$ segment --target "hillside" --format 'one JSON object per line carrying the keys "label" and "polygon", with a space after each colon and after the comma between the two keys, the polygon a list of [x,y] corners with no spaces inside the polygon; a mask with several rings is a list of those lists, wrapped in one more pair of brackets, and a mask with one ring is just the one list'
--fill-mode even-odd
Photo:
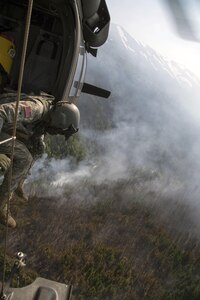
{"label": "hillside", "polygon": [[[191,232],[183,233],[166,223],[166,219],[162,215],[156,204],[149,206],[149,202],[153,203],[158,196],[150,191],[138,189],[140,178],[135,177],[128,182],[122,181],[111,185],[103,184],[96,186],[85,182],[85,187],[96,197],[92,199],[77,199],[78,192],[81,194],[81,189],[75,193],[71,190],[60,199],[50,198],[31,198],[28,205],[16,205],[14,211],[18,221],[18,229],[9,232],[9,254],[13,254],[19,250],[28,253],[28,267],[22,275],[21,284],[28,284],[36,275],[31,270],[47,278],[74,285],[74,299],[177,299],[199,299],[200,292],[199,288],[200,284],[199,272],[200,262],[199,240]],[[179,205],[175,211],[177,224],[183,223],[187,217],[188,207]],[[177,204],[178,199],[159,199],[164,201],[166,206],[171,200]],[[3,237],[3,231],[1,226],[1,241]]]}

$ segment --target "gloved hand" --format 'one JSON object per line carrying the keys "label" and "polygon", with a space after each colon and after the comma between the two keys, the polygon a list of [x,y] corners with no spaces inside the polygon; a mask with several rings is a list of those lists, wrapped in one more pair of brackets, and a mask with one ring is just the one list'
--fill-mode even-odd
{"label": "gloved hand", "polygon": [[7,172],[10,166],[11,162],[10,158],[6,155],[4,154],[0,154],[0,167],[4,173]]}
{"label": "gloved hand", "polygon": [[34,155],[40,156],[45,152],[46,146],[44,142],[43,137],[39,137],[35,138],[33,143],[34,147],[33,151],[34,153]]}

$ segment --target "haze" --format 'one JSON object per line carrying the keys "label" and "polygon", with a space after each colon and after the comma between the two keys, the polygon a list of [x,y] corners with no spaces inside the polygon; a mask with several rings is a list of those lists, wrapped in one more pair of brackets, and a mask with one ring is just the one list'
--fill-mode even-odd
{"label": "haze", "polygon": [[[193,72],[200,78],[200,43],[188,41],[180,38],[174,25],[174,21],[166,4],[166,1],[162,0],[155,0],[151,1],[145,0],[127,0],[123,1],[117,0],[108,0],[107,3],[111,17],[111,22],[121,25],[126,31],[141,42],[150,46],[160,53],[162,55],[171,60],[171,59],[185,66]],[[199,38],[200,34],[200,24],[196,22],[198,15],[200,18],[200,5],[199,10],[196,1],[192,0],[187,3],[188,14],[194,31]]]}

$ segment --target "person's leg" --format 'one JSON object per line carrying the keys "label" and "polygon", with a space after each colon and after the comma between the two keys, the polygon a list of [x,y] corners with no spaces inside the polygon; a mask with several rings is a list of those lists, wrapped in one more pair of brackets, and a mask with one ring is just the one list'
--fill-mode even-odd
{"label": "person's leg", "polygon": [[27,176],[31,174],[31,171],[30,171],[37,159],[41,157],[42,156],[37,156],[33,153],[31,153],[32,157],[33,157],[32,162],[30,168],[23,178],[22,178],[17,187],[13,193],[12,198],[11,200],[23,203],[27,203],[28,201],[28,196],[25,194],[24,189],[24,183],[27,177]]}
{"label": "person's leg", "polygon": [[24,182],[26,178],[24,178],[19,182],[18,186],[13,193],[12,198],[13,201],[16,201],[24,203],[28,202],[28,197],[25,193],[23,188],[24,184]]}
{"label": "person's leg", "polygon": [[[33,160],[32,155],[24,144],[16,140],[15,145],[15,146],[13,162],[12,175],[10,187],[11,196],[13,195],[12,194],[17,188],[20,183],[25,177],[27,175]],[[9,193],[8,189],[10,168],[9,168],[7,172],[5,174],[4,179],[1,186],[0,187],[0,222],[6,225],[6,221],[5,206],[8,199]],[[12,144],[13,143],[9,142],[2,145],[0,145],[0,153],[4,153],[5,154],[9,157],[11,154]],[[8,225],[11,227],[15,227],[16,225],[15,221],[11,216],[9,213],[10,219],[10,223],[8,220]]]}

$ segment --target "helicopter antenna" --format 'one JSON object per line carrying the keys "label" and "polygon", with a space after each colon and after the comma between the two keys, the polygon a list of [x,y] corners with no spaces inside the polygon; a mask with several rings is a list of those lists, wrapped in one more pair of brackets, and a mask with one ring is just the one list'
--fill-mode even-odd
{"label": "helicopter antenna", "polygon": [[[8,217],[10,205],[11,187],[12,172],[13,166],[13,161],[15,144],[16,136],[17,120],[19,108],[19,104],[21,93],[22,83],[24,71],[25,62],[27,46],[29,34],[31,18],[33,5],[33,0],[29,0],[27,15],[26,22],[24,37],[23,47],[21,60],[19,76],[17,94],[17,95],[14,120],[14,126],[12,136],[11,160],[11,164],[9,173],[8,186],[7,210],[6,215],[7,220],[6,223],[5,240],[4,245],[3,266],[2,286],[1,290],[0,299],[5,299],[4,290],[5,283],[6,261],[7,244],[8,234]],[[7,141],[4,141],[0,143],[4,143]]]}

